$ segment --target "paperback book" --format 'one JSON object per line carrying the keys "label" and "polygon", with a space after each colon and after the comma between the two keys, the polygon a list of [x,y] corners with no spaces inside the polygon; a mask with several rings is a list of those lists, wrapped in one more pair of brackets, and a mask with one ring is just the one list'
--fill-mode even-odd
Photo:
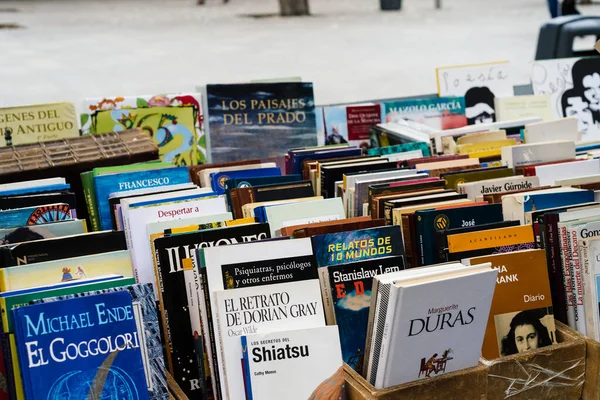
{"label": "paperback book", "polygon": [[36,240],[80,234],[87,232],[87,228],[85,220],[68,220],[66,221],[49,223],[40,225],[22,226],[10,228],[0,229],[0,244],[4,245],[9,244],[14,244]]}
{"label": "paperback book", "polygon": [[69,205],[64,203],[58,203],[56,204],[52,204],[15,209],[0,211],[0,229],[12,228],[15,227],[36,225],[68,220],[72,220],[71,210]]}

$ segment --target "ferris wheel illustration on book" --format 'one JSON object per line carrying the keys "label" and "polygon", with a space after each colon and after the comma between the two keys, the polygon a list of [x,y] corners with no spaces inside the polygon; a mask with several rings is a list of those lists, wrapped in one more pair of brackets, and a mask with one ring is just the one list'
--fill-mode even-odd
{"label": "ferris wheel illustration on book", "polygon": [[420,363],[419,378],[423,373],[426,377],[430,377],[433,372],[436,375],[440,373],[444,373],[446,368],[447,362],[454,358],[449,355],[453,353],[452,349],[447,349],[443,352],[441,357],[438,357],[438,353],[434,353],[429,359],[422,358]]}

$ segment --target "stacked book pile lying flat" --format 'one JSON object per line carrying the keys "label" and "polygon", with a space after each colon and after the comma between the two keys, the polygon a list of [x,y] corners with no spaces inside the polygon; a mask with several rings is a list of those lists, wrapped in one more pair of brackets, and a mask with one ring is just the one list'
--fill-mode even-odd
{"label": "stacked book pile lying flat", "polygon": [[[597,57],[534,62],[532,96],[513,96],[513,75],[508,62],[440,68],[437,72],[438,94],[317,107],[311,83],[297,82],[205,85],[195,93],[85,99],[79,119],[71,103],[55,103],[0,109],[0,299],[1,318],[0,399],[205,399],[228,400],[434,398],[479,399],[594,399],[600,391],[600,309],[600,63]],[[571,76],[569,85],[558,92],[550,90],[558,62]]]}

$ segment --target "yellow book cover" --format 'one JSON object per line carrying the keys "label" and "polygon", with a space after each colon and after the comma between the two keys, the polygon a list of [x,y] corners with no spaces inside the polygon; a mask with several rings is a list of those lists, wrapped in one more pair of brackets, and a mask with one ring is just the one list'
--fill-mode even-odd
{"label": "yellow book cover", "polygon": [[450,235],[447,236],[448,244],[448,252],[455,253],[482,249],[497,248],[507,246],[511,246],[535,242],[534,232],[531,225],[518,226],[494,229],[476,231],[472,232]]}
{"label": "yellow book cover", "polygon": [[12,363],[12,367],[14,380],[15,392],[17,400],[25,400],[25,397],[23,388],[23,384],[20,371],[20,366],[18,357],[17,350],[16,342],[14,333],[8,334],[11,354],[10,355]]}
{"label": "yellow book cover", "polygon": [[[25,106],[5,108],[0,108],[0,146],[13,145],[17,145],[69,138],[78,137],[79,133],[78,119],[75,107],[72,103],[61,102],[57,103],[40,104]],[[10,132],[10,143],[6,142],[4,133],[7,128]]]}
{"label": "yellow book cover", "polygon": [[495,108],[497,116],[497,121],[506,121],[515,120],[538,117],[546,121],[550,121],[555,119],[552,106],[552,95],[523,95],[525,96],[495,97]]}
{"label": "yellow book cover", "polygon": [[556,343],[555,326],[545,251],[540,249],[534,249],[473,258],[469,261],[473,265],[490,262],[493,268],[498,268],[498,276],[482,349],[482,356],[487,359],[495,359],[501,356],[506,356],[540,348]]}
{"label": "yellow book cover", "polygon": [[471,144],[487,142],[498,141],[507,139],[506,132],[505,130],[499,130],[497,131],[493,131],[473,133],[468,134],[460,137],[456,139],[456,145]]}
{"label": "yellow book cover", "polygon": [[517,144],[515,139],[507,139],[503,140],[500,140],[488,142],[477,143],[473,143],[457,145],[457,154],[469,154],[479,152],[485,152],[493,150],[499,150],[505,146],[513,146]]}
{"label": "yellow book cover", "polygon": [[468,154],[469,158],[475,158],[479,159],[483,158],[501,156],[501,149],[495,149],[497,150],[493,150],[478,152],[476,152]]}

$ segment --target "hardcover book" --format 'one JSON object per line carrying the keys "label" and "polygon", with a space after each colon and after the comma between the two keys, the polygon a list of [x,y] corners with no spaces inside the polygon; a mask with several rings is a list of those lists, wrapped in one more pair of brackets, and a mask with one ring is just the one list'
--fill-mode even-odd
{"label": "hardcover book", "polygon": [[250,169],[275,168],[279,166],[274,162],[264,162],[261,160],[252,160],[248,161],[243,161],[227,163],[213,164],[208,164],[205,168],[201,169],[195,168],[197,171],[197,184],[201,187],[208,188],[212,187],[212,180],[211,175],[214,173],[230,172],[239,171]]}
{"label": "hardcover book", "polygon": [[362,149],[357,147],[353,147],[333,148],[333,146],[324,146],[326,147],[316,148],[312,151],[304,151],[300,150],[296,151],[293,150],[289,152],[290,156],[290,171],[287,173],[296,174],[302,174],[303,165],[306,160],[321,160],[339,157],[339,158],[346,157],[360,156],[362,153]]}
{"label": "hardcover book", "polygon": [[214,172],[210,174],[211,187],[213,191],[218,194],[225,194],[226,191],[225,186],[225,182],[231,178],[245,178],[258,177],[281,176],[281,171],[279,167],[275,167],[271,168],[243,169],[235,171]]}
{"label": "hardcover book", "polygon": [[0,246],[0,268],[4,267],[28,264],[69,258],[116,251],[127,250],[124,232],[108,231],[103,232],[89,233],[77,235],[31,241],[10,246]]}
{"label": "hardcover book", "polygon": [[101,230],[111,229],[111,225],[110,208],[108,202],[108,198],[111,193],[150,187],[180,184],[190,182],[190,178],[186,167],[172,167],[174,168],[153,169],[138,171],[94,176],[95,194],[99,216]]}
{"label": "hardcover book", "polygon": [[403,100],[391,102],[384,102],[383,106],[385,110],[385,122],[396,122],[400,119],[408,119],[428,126],[435,129],[442,130],[446,129],[459,128],[467,125],[467,118],[465,114],[465,101],[464,97],[441,97],[435,98],[407,100]]}
{"label": "hardcover book", "polygon": [[[136,325],[137,334],[140,344],[139,351],[142,356],[146,381],[146,386],[149,398],[153,400],[162,400],[168,398],[168,393],[159,323],[154,294],[152,286],[148,284],[128,284],[117,287],[112,287],[93,289],[81,287],[79,293],[66,294],[53,297],[45,296],[30,303],[35,304],[53,303],[59,306],[64,300],[124,291],[130,294],[132,301],[132,310]],[[143,387],[138,387],[139,391],[143,391]]]}
{"label": "hardcover book", "polygon": [[[273,398],[295,400],[302,400],[316,398],[343,398],[345,394],[345,384],[337,326],[328,326],[309,329],[287,330],[280,332],[245,335],[241,337],[242,351],[242,366],[246,391],[246,399],[253,400]],[[297,371],[304,371],[300,375]]]}
{"label": "hardcover book", "polygon": [[323,268],[327,272],[322,277],[321,283],[324,296],[324,302],[326,318],[329,325],[338,325],[342,350],[343,361],[357,371],[362,373],[364,360],[369,311],[371,299],[373,277],[384,273],[397,272],[405,268],[403,256],[394,256],[343,264],[338,264]]}
{"label": "hardcover book", "polygon": [[0,245],[13,244],[30,241],[79,234],[85,233],[87,230],[85,220],[66,220],[68,221],[56,222],[39,225],[23,226],[12,228],[0,229]]}
{"label": "hardcover book", "polygon": [[345,264],[351,262],[393,256],[403,256],[404,250],[401,233],[398,226],[387,226],[385,227],[366,229],[313,236],[311,239],[314,253],[319,267],[332,265]]}
{"label": "hardcover book", "polygon": [[102,277],[110,274],[114,274],[126,277],[134,277],[129,250],[113,252],[38,263],[2,268],[0,270],[0,292],[9,291],[78,280]]}
{"label": "hardcover book", "polygon": [[[269,238],[269,226],[265,224],[216,229],[211,229],[185,234],[181,234],[159,238],[154,241],[154,246],[156,254],[156,281],[160,286],[158,291],[161,311],[163,317],[163,326],[169,369],[172,373],[174,378],[189,396],[197,396],[201,390],[199,383],[204,380],[200,373],[200,368],[191,335],[191,324],[189,316],[188,303],[182,259],[195,258],[195,249],[209,247],[226,245],[234,243],[242,243]],[[227,271],[240,280],[235,271],[240,271],[234,268]],[[242,279],[246,276],[242,274]]]}
{"label": "hardcover book", "polygon": [[69,204],[61,203],[53,204],[0,211],[0,229],[12,228],[22,226],[28,226],[42,224],[46,224],[52,222],[71,220],[72,218]]}
{"label": "hardcover book", "polygon": [[[13,310],[18,351],[24,389],[26,398],[30,400],[65,397],[83,399],[91,395],[98,398],[107,398],[124,395],[131,399],[149,399],[143,362],[141,353],[142,345],[135,319],[131,295],[126,290],[113,293],[62,300],[58,308],[56,303],[31,305]],[[58,331],[47,325],[49,319],[65,321]],[[67,351],[72,347],[76,347],[78,351]]]}
{"label": "hardcover book", "polygon": [[498,271],[497,281],[482,349],[482,356],[489,360],[518,353],[522,353],[556,343],[555,328],[545,252],[539,249],[514,252],[474,258],[470,260],[471,265],[492,262],[492,267]]}
{"label": "hardcover book", "polygon": [[288,149],[317,145],[315,114],[315,108],[312,83],[292,83],[265,83],[206,85],[206,94],[211,162],[219,162],[278,156],[287,153]]}
{"label": "hardcover book", "polygon": [[319,281],[314,279],[302,281],[228,290],[219,290],[214,292],[216,306],[214,310],[218,317],[216,325],[219,331],[218,342],[219,351],[217,352],[223,397],[229,400],[243,399],[245,395],[243,372],[240,363],[242,352],[241,336],[246,335],[268,333],[277,331],[321,327],[325,326]]}

